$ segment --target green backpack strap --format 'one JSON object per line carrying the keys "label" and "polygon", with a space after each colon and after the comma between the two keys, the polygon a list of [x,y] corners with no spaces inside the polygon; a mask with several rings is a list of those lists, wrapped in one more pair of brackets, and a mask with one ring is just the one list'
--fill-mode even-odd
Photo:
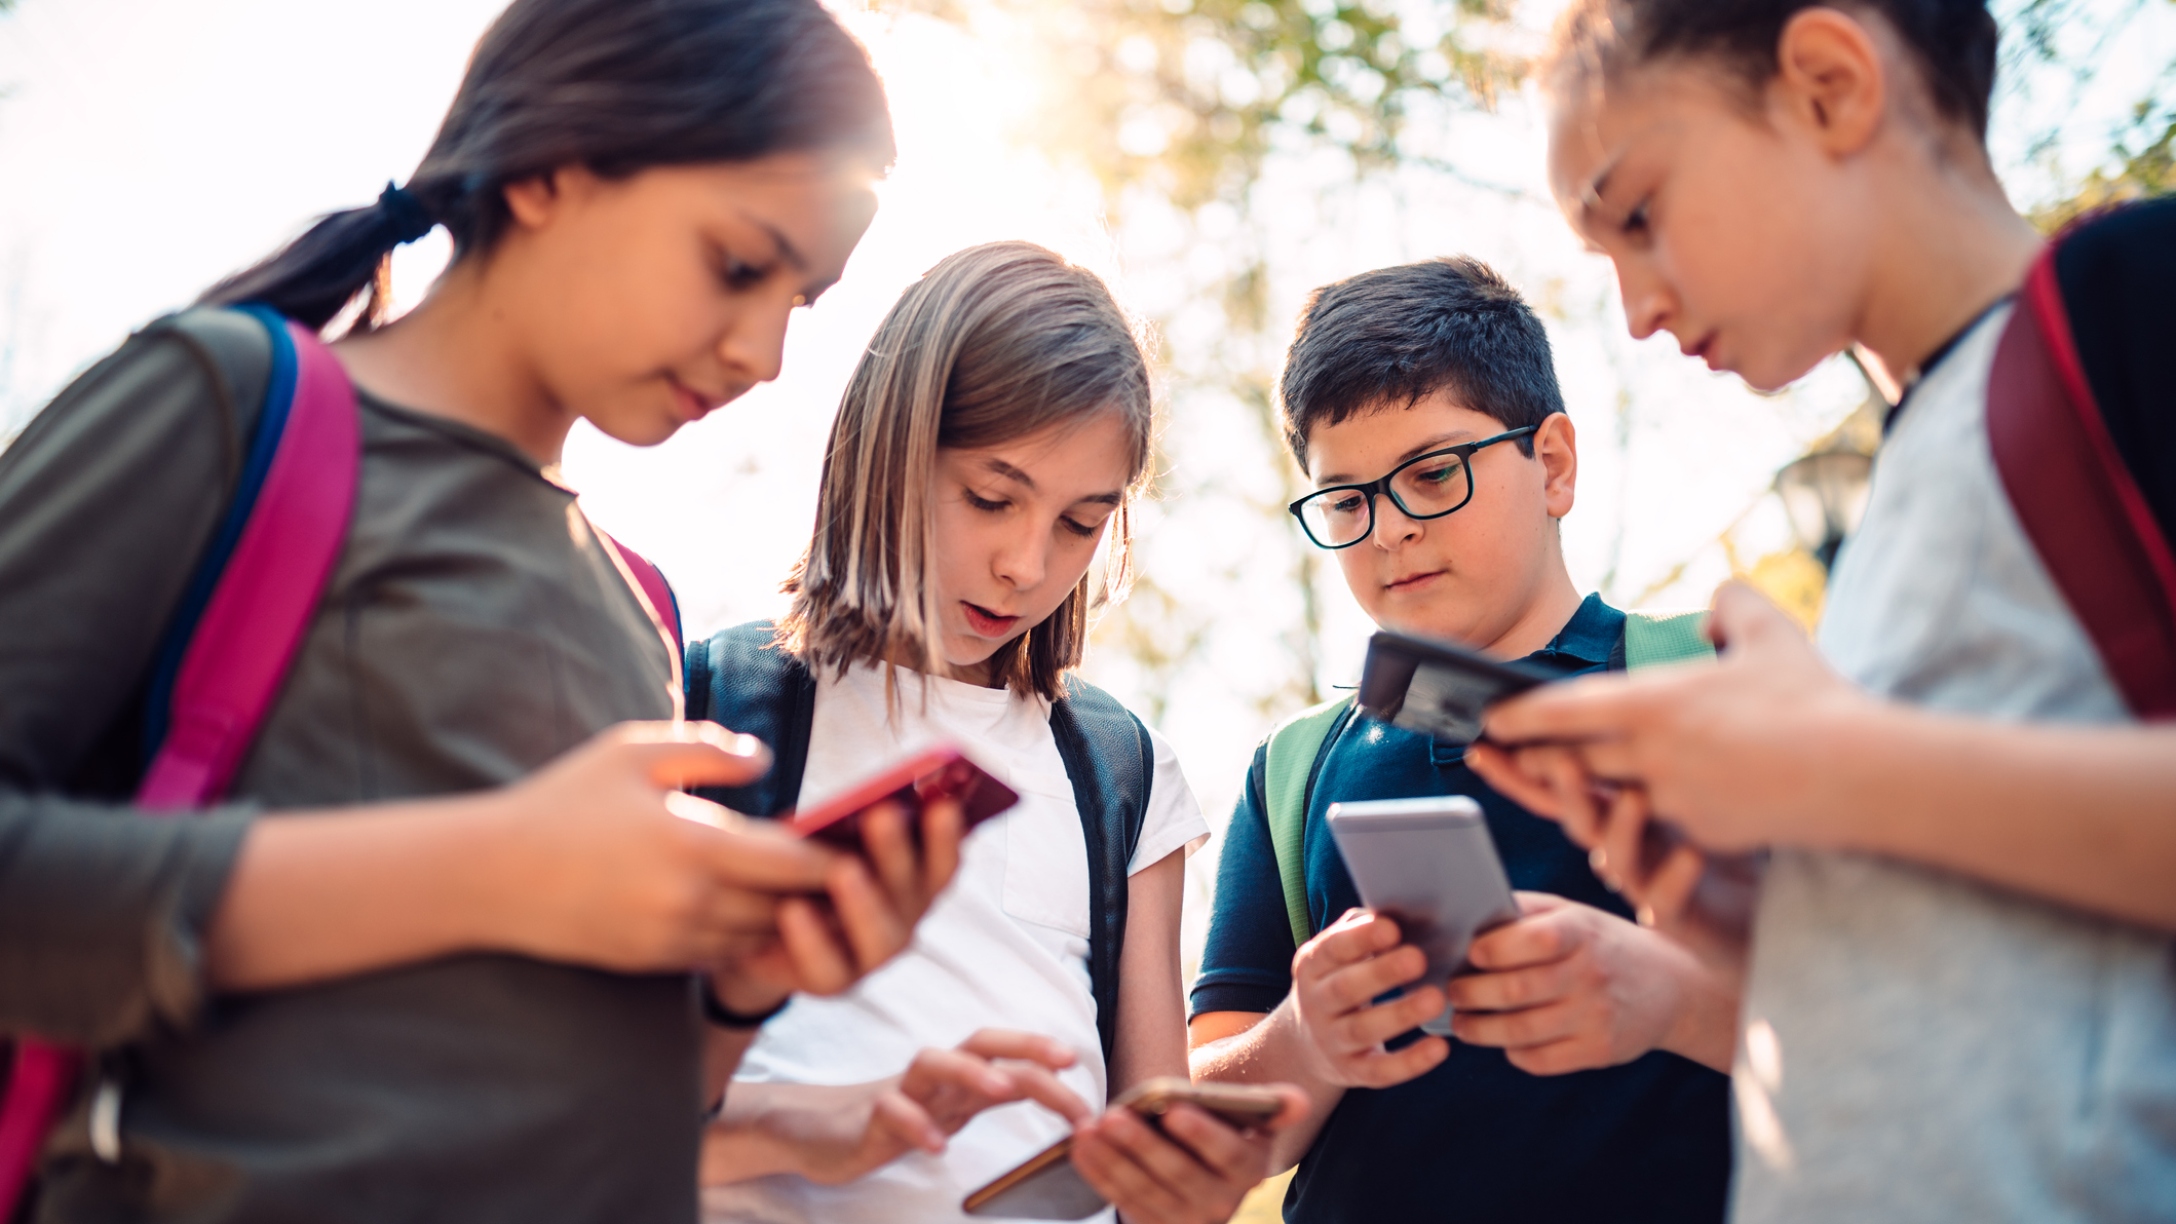
{"label": "green backpack strap", "polygon": [[1303,855],[1309,781],[1322,744],[1353,699],[1344,696],[1312,707],[1288,719],[1270,734],[1266,748],[1264,792],[1268,828],[1296,948],[1315,933],[1306,895]]}
{"label": "green backpack strap", "polygon": [[1713,659],[1717,652],[1704,633],[1708,614],[1704,611],[1669,613],[1634,612],[1627,612],[1624,636],[1624,655],[1627,671],[1660,664]]}

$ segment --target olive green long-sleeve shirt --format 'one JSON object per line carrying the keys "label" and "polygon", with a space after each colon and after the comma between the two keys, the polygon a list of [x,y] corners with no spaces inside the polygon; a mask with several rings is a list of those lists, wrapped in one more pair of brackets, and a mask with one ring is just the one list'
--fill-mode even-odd
{"label": "olive green long-sleeve shirt", "polygon": [[464,955],[291,991],[210,996],[199,965],[202,935],[253,814],[455,793],[509,783],[615,721],[673,715],[671,655],[566,490],[500,438],[361,396],[362,467],[351,532],[289,676],[225,803],[210,812],[162,820],[126,806],[141,769],[142,691],[164,628],[229,496],[265,390],[270,342],[252,318],[202,309],[156,323],[70,386],[0,457],[0,1033],[32,1032],[100,1048],[98,1075],[121,1089],[121,1161],[109,1165],[90,1150],[84,1101],[47,1148],[37,1217],[46,1220],[691,1220],[695,1213],[698,1030],[685,977],[626,977],[508,956]]}

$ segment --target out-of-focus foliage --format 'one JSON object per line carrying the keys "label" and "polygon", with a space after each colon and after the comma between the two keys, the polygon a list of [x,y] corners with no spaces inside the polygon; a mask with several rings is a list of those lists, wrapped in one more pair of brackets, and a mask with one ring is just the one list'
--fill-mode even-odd
{"label": "out-of-focus foliage", "polygon": [[2133,122],[2118,136],[2111,154],[2112,167],[2095,168],[2081,183],[2075,195],[2032,213],[2032,221],[2045,232],[2053,233],[2078,216],[2105,206],[2176,190],[2176,101],[2170,100],[2170,87],[2176,87],[2176,64],[2162,78],[2164,89],[2136,104]]}
{"label": "out-of-focus foliage", "polygon": [[[2176,60],[2169,62],[2157,76],[2146,95],[2133,105],[2128,122],[2112,133],[2106,161],[2087,172],[2067,196],[2032,210],[2031,221],[2045,232],[2053,233],[2080,215],[2108,205],[2176,190]],[[2111,44],[2133,30],[2149,8],[2176,9],[2176,0],[2129,0],[2111,12],[2105,0],[2095,6],[2087,0],[2023,0],[2006,28],[2004,73],[2014,75],[2032,65],[2063,72],[2076,89],[2092,79]],[[2059,120],[2034,135],[2034,154],[2045,154],[2060,133]]]}
{"label": "out-of-focus foliage", "polygon": [[1327,142],[1350,152],[1363,169],[1397,163],[1399,129],[1415,96],[1449,97],[1483,106],[1520,74],[1520,64],[1478,36],[1483,26],[1507,18],[1507,0],[1471,0],[1398,9],[1393,3],[1299,0],[1092,0],[1077,4],[1040,7],[1064,82],[1041,135],[1094,168],[1118,201],[1124,187],[1150,185],[1182,209],[1244,199],[1273,143],[1296,138]]}

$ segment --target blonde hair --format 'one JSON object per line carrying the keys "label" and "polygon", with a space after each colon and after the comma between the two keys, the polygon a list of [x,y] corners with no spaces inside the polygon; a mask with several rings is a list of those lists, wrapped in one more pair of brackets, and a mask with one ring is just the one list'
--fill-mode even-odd
{"label": "blonde hair", "polygon": [[[1032,243],[1003,241],[970,248],[945,258],[905,292],[883,321],[844,392],[827,448],[813,539],[784,586],[794,601],[777,626],[777,642],[818,672],[842,673],[855,661],[916,659],[920,671],[943,675],[937,596],[929,579],[935,553],[933,479],[939,447],[984,448],[1111,412],[1124,422],[1129,445],[1127,497],[1113,517],[1103,599],[1122,593],[1130,570],[1130,503],[1149,464],[1153,424],[1152,391],[1141,338],[1099,277]],[[1063,675],[1081,661],[1095,592],[1090,571],[1050,617],[1007,645],[992,660],[993,675],[1016,693],[1054,699],[1062,695]]]}

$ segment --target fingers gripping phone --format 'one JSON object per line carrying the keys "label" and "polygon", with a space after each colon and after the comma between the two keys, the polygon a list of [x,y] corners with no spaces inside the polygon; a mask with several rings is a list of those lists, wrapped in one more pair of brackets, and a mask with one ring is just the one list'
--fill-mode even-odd
{"label": "fingers gripping phone", "polygon": [[789,831],[858,852],[862,845],[861,821],[868,810],[888,801],[898,805],[909,818],[909,828],[918,840],[922,808],[937,799],[956,799],[963,806],[963,832],[1011,808],[1020,796],[974,763],[955,747],[944,745],[922,751],[813,808],[783,817]]}
{"label": "fingers gripping phone", "polygon": [[[1477,801],[1464,795],[1330,804],[1327,824],[1365,905],[1396,920],[1404,941],[1420,948],[1428,961],[1421,983],[1441,984],[1463,967],[1473,937],[1517,917],[1519,910]],[[1425,1032],[1448,1037],[1452,1012],[1448,1009],[1421,1026]]]}
{"label": "fingers gripping phone", "polygon": [[1358,698],[1360,708],[1378,719],[1457,743],[1469,743],[1480,737],[1484,712],[1490,704],[1559,678],[1556,674],[1527,664],[1498,660],[1453,644],[1381,630],[1370,638]]}
{"label": "fingers gripping phone", "polygon": [[[969,1215],[1049,1220],[1083,1220],[1108,1206],[1107,1201],[1084,1180],[1070,1160],[1073,1137],[1069,1134],[967,1196],[961,1208]],[[1280,1113],[1284,1100],[1275,1090],[1244,1085],[1197,1084],[1176,1076],[1149,1079],[1120,1096],[1112,1105],[1127,1107],[1156,1125],[1171,1108],[1179,1103],[1191,1104],[1242,1130],[1265,1125]]]}

